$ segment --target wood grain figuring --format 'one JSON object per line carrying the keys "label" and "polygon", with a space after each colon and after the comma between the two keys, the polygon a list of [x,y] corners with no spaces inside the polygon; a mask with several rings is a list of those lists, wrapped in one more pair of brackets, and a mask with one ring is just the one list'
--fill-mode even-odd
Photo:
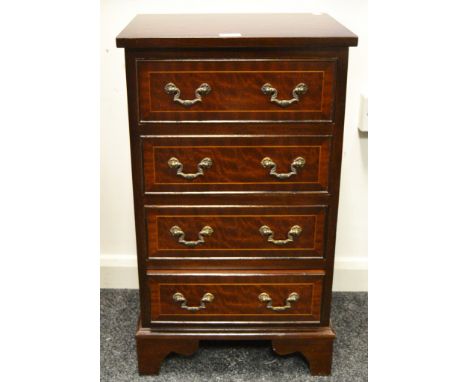
{"label": "wood grain figuring", "polygon": [[[300,257],[305,256],[323,258],[323,249],[326,221],[326,207],[283,207],[262,208],[236,207],[225,208],[221,211],[207,207],[164,208],[150,207],[146,208],[146,221],[148,244],[148,257],[156,259],[160,257],[172,257],[176,258],[185,257],[209,257],[213,260],[217,257],[252,257],[257,256],[275,258],[286,256]],[[198,234],[203,227],[209,225],[213,230],[211,236],[206,237],[204,243],[194,247],[188,247],[178,242],[178,238],[171,235],[170,230],[175,225],[180,227],[185,233],[185,240],[198,240]],[[274,232],[274,239],[285,239],[289,230],[295,225],[300,225],[302,229],[301,235],[295,237],[293,242],[278,246],[268,242],[267,237],[260,234],[259,230],[262,225],[268,225]]]}
{"label": "wood grain figuring", "polygon": [[[289,252],[293,249],[312,251],[316,250],[316,232],[318,224],[323,232],[324,220],[322,213],[320,223],[317,224],[317,216],[289,216],[285,215],[255,216],[224,216],[220,217],[214,216],[162,216],[156,219],[156,231],[158,235],[158,245],[157,250],[170,250],[177,251],[186,250],[191,251],[192,249],[180,243],[174,238],[168,235],[170,227],[177,225],[183,228],[187,238],[191,236],[195,239],[202,227],[208,225],[213,228],[213,233],[201,246],[192,248],[201,251],[221,250],[226,251],[256,250],[279,251],[283,250]],[[259,229],[266,224],[275,232],[274,239],[284,239],[292,226],[299,225],[302,229],[301,234],[293,239],[295,241],[282,245],[276,245],[267,241],[267,237],[260,234]],[[318,239],[320,247],[322,241]]]}
{"label": "wood grain figuring", "polygon": [[[145,191],[150,192],[185,191],[218,191],[227,190],[231,191],[264,190],[301,190],[323,191],[327,190],[329,171],[330,137],[322,137],[277,138],[275,143],[270,139],[262,137],[221,139],[217,138],[182,138],[144,138],[143,143],[143,150],[145,177]],[[184,173],[198,173],[197,165],[203,159],[209,157],[212,161],[211,167],[205,170],[202,176],[189,180],[177,175],[177,169],[171,168],[168,164],[168,160],[173,157],[177,158],[183,165]],[[301,168],[297,168],[297,174],[293,175],[287,179],[280,179],[270,174],[270,169],[262,166],[261,162],[264,157],[269,157],[277,164],[277,173],[290,173],[291,165],[296,158],[301,157],[305,159],[305,165]]]}
{"label": "wood grain figuring", "polygon": [[[253,15],[138,15],[117,38],[117,45],[125,48],[126,71],[140,295],[141,320],[136,334],[139,370],[141,374],[156,374],[164,358],[171,352],[188,355],[197,350],[199,340],[268,339],[278,354],[301,353],[309,363],[311,375],[327,375],[331,373],[334,333],[330,326],[334,258],[340,182],[348,57],[348,47],[357,45],[357,36],[327,15],[257,14]],[[292,89],[301,82],[306,83],[308,91],[287,107],[280,107],[260,90],[266,82],[277,89],[279,100],[292,99]],[[171,81],[181,90],[180,99],[191,100],[201,83],[209,83],[211,91],[191,106],[179,105],[163,88]],[[259,163],[265,156],[276,162],[277,173],[289,173],[292,161],[299,156],[305,158],[305,166],[287,179],[278,179]],[[203,175],[191,180],[183,179],[167,162],[174,156],[184,165],[183,173],[196,173],[201,159],[209,156],[213,162]],[[210,225],[214,232],[199,245],[189,249],[170,233],[172,225],[178,225],[188,241],[196,241],[203,226]],[[301,234],[281,247],[273,244],[258,232],[261,225],[269,225],[275,240],[285,239],[290,228],[298,223],[302,228]],[[300,296],[287,310],[273,311],[257,295],[268,292],[272,306],[284,306],[289,295],[294,292]],[[210,292],[215,298],[198,311],[182,308],[198,306],[203,295]],[[185,298],[174,301],[174,293],[182,293]],[[226,38],[223,32],[240,33]]]}
{"label": "wood grain figuring", "polygon": [[[335,61],[310,60],[306,61],[280,61],[276,60],[254,61],[171,61],[138,61],[140,121],[178,120],[255,120],[259,119],[310,120],[331,120],[334,94]],[[263,94],[261,88],[265,83],[269,83],[278,90],[278,99],[292,99],[292,90],[300,83],[305,83],[308,87],[307,93],[300,96],[300,100],[287,107],[282,107],[270,102],[270,96]],[[180,90],[182,99],[194,99],[194,92],[203,83],[208,83],[212,89],[209,94],[202,96],[202,101],[190,106],[185,106],[173,101],[173,96],[166,93],[164,89],[167,83],[174,83]]]}
{"label": "wood grain figuring", "polygon": [[[192,276],[180,273],[175,276],[162,274],[150,277],[151,305],[151,317],[153,322],[172,320],[185,320],[194,321],[210,319],[216,321],[235,321],[239,320],[258,321],[283,321],[288,318],[292,318],[296,321],[320,322],[320,313],[322,285],[322,275],[289,276],[286,283],[283,275],[260,275],[253,277],[248,274],[236,274],[220,276],[207,274]],[[266,308],[266,303],[260,301],[258,297],[263,292],[268,293],[273,300],[273,306],[284,306],[286,300],[290,293],[296,292],[300,296],[298,301],[292,303],[291,309],[276,312]],[[206,308],[198,311],[191,311],[181,308],[180,303],[173,300],[173,295],[178,292],[182,293],[187,300],[189,306],[199,306],[202,296],[208,292],[214,294],[214,300],[206,304]]]}

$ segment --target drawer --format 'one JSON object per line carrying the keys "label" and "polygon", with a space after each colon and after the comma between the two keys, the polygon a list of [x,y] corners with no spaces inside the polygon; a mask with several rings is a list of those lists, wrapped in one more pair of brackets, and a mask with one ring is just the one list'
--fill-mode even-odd
{"label": "drawer", "polygon": [[332,121],[333,117],[336,59],[274,60],[270,59],[254,60],[231,59],[231,60],[137,60],[139,116],[141,122],[176,121],[231,120]]}
{"label": "drawer", "polygon": [[327,136],[316,137],[300,136],[298,137],[254,137],[208,138],[204,137],[176,138],[142,138],[145,188],[146,192],[220,191],[247,191],[251,190],[266,191],[272,190],[281,191],[327,191],[328,185],[331,138]]}
{"label": "drawer", "polygon": [[282,271],[276,272],[272,271],[258,272],[249,271],[238,273],[183,272],[179,273],[159,271],[150,271],[147,276],[151,306],[150,313],[152,323],[176,321],[210,322],[219,321],[254,321],[258,322],[287,321],[306,321],[310,323],[320,323],[320,318],[324,271],[312,271],[294,272]]}
{"label": "drawer", "polygon": [[147,258],[152,259],[182,259],[191,258],[203,260],[221,258],[267,259],[290,258],[323,258],[324,248],[324,237],[327,218],[327,210],[326,206],[294,207],[283,206],[271,207],[195,207],[145,207],[146,215],[147,243]]}

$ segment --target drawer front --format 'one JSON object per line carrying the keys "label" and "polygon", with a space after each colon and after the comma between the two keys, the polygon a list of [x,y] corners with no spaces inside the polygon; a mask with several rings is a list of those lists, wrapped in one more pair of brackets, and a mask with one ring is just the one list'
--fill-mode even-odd
{"label": "drawer front", "polygon": [[245,191],[249,190],[314,191],[326,191],[328,186],[331,137],[247,138],[143,138],[143,152],[145,187],[145,192],[184,191]]}
{"label": "drawer front", "polygon": [[198,258],[203,259],[226,258],[255,258],[272,259],[284,257],[296,257],[323,258],[324,248],[324,238],[327,207],[281,207],[212,207],[189,207],[183,208],[165,207],[146,207],[146,218],[148,253],[149,259],[172,258]]}
{"label": "drawer front", "polygon": [[237,120],[274,120],[295,121],[299,120],[322,121],[332,121],[334,101],[334,89],[336,61],[331,59],[305,60],[208,60],[204,61],[178,60],[137,60],[139,106],[140,122],[170,121]]}
{"label": "drawer front", "polygon": [[216,274],[183,272],[178,274],[163,273],[155,271],[148,276],[151,305],[151,322],[178,321],[284,321],[289,320],[319,323],[322,297],[323,271],[308,271],[296,273],[276,273],[272,272],[258,273],[249,272]]}

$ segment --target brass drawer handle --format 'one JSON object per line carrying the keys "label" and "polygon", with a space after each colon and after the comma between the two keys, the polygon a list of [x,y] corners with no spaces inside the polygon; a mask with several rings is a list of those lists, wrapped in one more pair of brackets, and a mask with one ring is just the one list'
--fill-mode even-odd
{"label": "brass drawer handle", "polygon": [[297,175],[297,168],[303,168],[306,162],[304,158],[302,157],[298,157],[294,159],[290,166],[291,170],[289,173],[277,173],[276,170],[276,164],[271,158],[267,157],[266,157],[262,159],[261,164],[264,168],[271,168],[269,174],[276,177],[280,179],[285,179],[289,178],[293,175]]}
{"label": "brass drawer handle", "polygon": [[186,241],[185,239],[185,235],[184,231],[178,226],[176,225],[172,227],[171,226],[170,232],[174,237],[178,237],[178,242],[188,247],[194,247],[200,244],[205,243],[204,236],[211,236],[213,232],[213,230],[210,226],[206,226],[202,228],[198,235],[199,239],[200,240],[192,241]]}
{"label": "brass drawer handle", "polygon": [[295,226],[291,227],[287,234],[288,238],[286,239],[281,240],[277,240],[273,239],[274,233],[269,226],[265,225],[261,227],[260,227],[259,231],[261,235],[266,236],[268,236],[268,242],[270,242],[275,245],[284,245],[294,241],[294,237],[298,237],[302,232],[302,227],[298,225],[293,225]]}
{"label": "brass drawer handle", "polygon": [[272,84],[266,83],[262,86],[261,91],[266,95],[270,95],[270,101],[282,107],[286,107],[296,102],[299,102],[299,95],[302,95],[306,93],[308,89],[307,85],[303,83],[299,83],[293,90],[292,93],[293,98],[289,100],[281,100],[277,99],[278,92],[276,88],[272,87]]}
{"label": "brass drawer handle", "polygon": [[166,93],[170,95],[174,95],[173,101],[178,103],[186,107],[191,106],[198,102],[202,102],[202,95],[206,95],[210,93],[211,89],[210,85],[206,83],[201,84],[195,91],[195,99],[189,100],[184,100],[180,99],[180,89],[173,83],[167,83],[164,88]]}
{"label": "brass drawer handle", "polygon": [[177,175],[189,180],[191,180],[204,175],[204,169],[207,169],[211,167],[213,162],[211,158],[207,157],[202,159],[197,166],[199,172],[193,173],[183,173],[183,165],[177,158],[173,157],[168,160],[168,164],[170,168],[177,168]]}
{"label": "brass drawer handle", "polygon": [[265,293],[261,293],[258,297],[261,302],[267,302],[267,308],[272,310],[275,311],[284,311],[291,308],[291,303],[299,300],[299,294],[295,292],[290,293],[286,301],[286,305],[282,306],[272,306],[272,300],[268,293],[263,292]]}
{"label": "brass drawer handle", "polygon": [[179,292],[176,292],[173,296],[173,300],[178,303],[181,303],[181,308],[185,309],[189,311],[198,311],[202,309],[205,309],[206,307],[205,303],[209,303],[213,301],[214,299],[214,295],[210,293],[205,293],[202,298],[199,306],[187,306],[187,301],[183,294]]}

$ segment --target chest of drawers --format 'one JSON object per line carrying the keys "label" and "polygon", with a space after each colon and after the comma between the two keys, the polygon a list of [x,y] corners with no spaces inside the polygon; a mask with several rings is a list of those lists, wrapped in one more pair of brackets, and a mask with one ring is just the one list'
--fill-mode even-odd
{"label": "chest of drawers", "polygon": [[192,354],[201,340],[269,339],[278,355],[299,352],[307,359],[312,374],[326,375],[331,373],[334,334],[330,321],[330,310],[345,104],[348,48],[357,44],[356,36],[327,15],[290,14],[238,15],[139,15],[117,36],[117,46],[125,48],[128,101],[139,275],[141,316],[136,335],[140,374],[155,374],[168,353]]}

